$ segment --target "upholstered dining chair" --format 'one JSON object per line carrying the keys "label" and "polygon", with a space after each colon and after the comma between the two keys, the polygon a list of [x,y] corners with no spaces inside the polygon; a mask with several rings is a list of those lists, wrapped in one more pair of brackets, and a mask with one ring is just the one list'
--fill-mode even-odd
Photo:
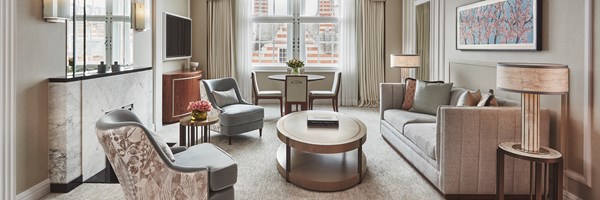
{"label": "upholstered dining chair", "polygon": [[241,97],[236,80],[232,78],[221,78],[223,79],[202,80],[208,98],[214,108],[220,111],[219,119],[220,126],[221,128],[220,133],[227,136],[230,146],[231,144],[231,136],[235,136],[244,133],[259,129],[259,136],[262,137],[262,133],[264,114],[264,108],[259,106],[253,105],[247,102]]}
{"label": "upholstered dining chair", "polygon": [[327,91],[310,91],[309,94],[309,102],[310,108],[312,111],[313,107],[313,101],[316,99],[331,99],[332,103],[333,110],[338,113],[338,97],[341,84],[341,72],[336,72],[334,76],[334,80],[333,82],[332,89]]}
{"label": "upholstered dining chair", "polygon": [[283,115],[283,96],[281,91],[275,90],[260,90],[258,84],[256,73],[257,72],[252,72],[251,76],[252,82],[252,88],[254,99],[254,105],[258,105],[259,99],[277,99],[279,100],[280,108],[280,115],[284,116]]}
{"label": "upholstered dining chair", "polygon": [[109,113],[100,118],[96,123],[97,135],[110,163],[114,170],[127,199],[131,200],[138,199],[234,199],[234,190],[233,186],[237,181],[237,164],[233,158],[219,148],[209,143],[205,143],[188,148],[180,147],[169,148],[162,139],[144,127],[139,119],[133,112],[126,110],[118,110]]}
{"label": "upholstered dining chair", "polygon": [[308,96],[307,92],[308,88],[308,75],[286,75],[285,86],[285,110],[286,114],[292,113],[291,112],[292,105],[300,105],[302,110],[308,110]]}

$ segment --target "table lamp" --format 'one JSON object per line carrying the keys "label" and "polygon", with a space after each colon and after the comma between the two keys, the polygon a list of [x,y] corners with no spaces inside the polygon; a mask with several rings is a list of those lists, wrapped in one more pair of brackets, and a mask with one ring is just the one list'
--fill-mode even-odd
{"label": "table lamp", "polygon": [[[415,72],[418,73],[418,69],[421,63],[420,60],[420,56],[415,54],[409,54],[395,55],[391,54],[390,57],[390,63],[392,68],[407,68],[412,68],[416,70]],[[401,79],[402,77],[402,69],[401,69],[400,74]]]}
{"label": "table lamp", "polygon": [[522,119],[521,130],[521,148],[516,148],[526,153],[541,154],[546,152],[540,152],[540,95],[559,95],[568,94],[569,90],[569,70],[567,65],[540,63],[497,63],[497,87],[505,91],[521,93],[521,115]]}

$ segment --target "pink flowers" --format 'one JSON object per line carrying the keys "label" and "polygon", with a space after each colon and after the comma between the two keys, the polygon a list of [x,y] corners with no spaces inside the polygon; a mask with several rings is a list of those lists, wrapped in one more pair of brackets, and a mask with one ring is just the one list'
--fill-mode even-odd
{"label": "pink flowers", "polygon": [[200,101],[196,101],[190,102],[187,108],[189,112],[190,111],[197,110],[201,112],[208,112],[212,110],[212,106],[210,102],[202,100]]}

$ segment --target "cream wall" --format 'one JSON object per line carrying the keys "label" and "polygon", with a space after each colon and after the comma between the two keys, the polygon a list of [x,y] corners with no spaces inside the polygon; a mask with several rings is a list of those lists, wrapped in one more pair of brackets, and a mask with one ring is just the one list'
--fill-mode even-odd
{"label": "cream wall", "polygon": [[[190,17],[189,10],[190,0],[162,0],[162,11],[186,17]],[[186,59],[182,59],[167,61],[162,62],[162,71],[165,72],[180,70],[184,67],[188,67],[189,58],[184,58]],[[192,54],[195,50],[192,46]],[[160,23],[162,23],[162,13],[161,18]],[[195,37],[192,37],[192,40],[195,40]],[[162,59],[162,53],[161,56]],[[195,0],[198,1],[200,0]]]}
{"label": "cream wall", "polygon": [[[16,170],[17,194],[22,192],[47,179],[49,175],[48,166],[48,78],[53,77],[63,76],[66,56],[66,25],[62,23],[47,23],[42,20],[42,0],[18,0],[16,7],[15,36],[15,56],[16,112]],[[135,32],[134,37],[134,44],[135,48],[134,57],[137,66],[152,66],[152,55],[148,49],[152,50],[151,32]]]}
{"label": "cream wall", "polygon": [[402,54],[402,0],[389,0],[385,2],[385,67],[385,82],[401,82],[400,73],[400,68],[390,68],[390,54]]}
{"label": "cream wall", "polygon": [[207,51],[208,45],[207,41],[208,36],[207,31],[208,31],[207,22],[207,1],[201,0],[190,0],[190,14],[193,21],[192,29],[193,33],[193,41],[192,49],[193,49],[191,61],[200,63],[200,69],[205,73],[208,62],[208,56]]}
{"label": "cream wall", "polygon": [[[445,1],[445,54],[446,60],[442,70],[448,71],[451,63],[459,62],[480,63],[513,62],[543,62],[567,64],[570,68],[570,91],[568,102],[563,102],[558,96],[542,96],[542,106],[553,109],[554,113],[553,120],[560,116],[568,117],[564,141],[566,148],[561,150],[568,161],[565,167],[579,173],[583,173],[584,160],[583,155],[583,117],[584,109],[583,105],[584,87],[584,38],[584,1],[543,1],[542,22],[542,51],[457,51],[455,42],[456,34],[455,20],[456,8],[469,3],[477,2],[477,0],[456,0],[452,1]],[[600,199],[600,190],[594,190],[574,181],[567,179],[567,189],[583,199]],[[600,142],[598,124],[600,124],[599,116],[600,110],[596,107],[592,115],[596,125],[592,136],[593,160],[599,161],[600,147],[596,145]],[[593,166],[593,186],[597,188],[600,183],[600,165]],[[599,37],[598,24],[598,13],[596,17],[596,34],[595,58],[600,57],[598,43]],[[560,125],[558,121],[554,121],[551,135],[557,139]],[[594,81],[595,94],[599,94],[600,82]],[[561,113],[561,105],[567,106],[569,113]],[[600,105],[600,100],[594,94],[594,105]],[[595,5],[597,13],[598,5]],[[475,72],[472,76],[478,76]]]}

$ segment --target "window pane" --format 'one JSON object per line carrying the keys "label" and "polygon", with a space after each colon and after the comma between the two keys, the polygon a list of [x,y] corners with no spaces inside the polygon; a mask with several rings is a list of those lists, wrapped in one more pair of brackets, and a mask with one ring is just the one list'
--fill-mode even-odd
{"label": "window pane", "polygon": [[120,65],[129,65],[133,64],[133,44],[132,46],[133,38],[133,32],[130,26],[131,26],[129,22],[113,22],[113,27],[112,32],[113,30],[112,49],[112,58],[113,64],[116,60]]}
{"label": "window pane", "polygon": [[130,16],[131,12],[131,1],[129,0],[113,0],[113,15],[120,16]]}
{"label": "window pane", "polygon": [[319,23],[317,24],[304,24],[302,25],[304,32],[304,57],[307,65],[330,65],[337,64],[339,56],[338,41],[339,32],[337,24],[333,23]]}
{"label": "window pane", "polygon": [[107,10],[106,7],[107,3],[106,0],[86,0],[85,3],[86,7],[85,5],[86,14],[89,15],[106,15]]}
{"label": "window pane", "polygon": [[102,61],[106,62],[106,43],[105,45],[106,39],[105,35],[106,33],[106,22],[99,22],[89,21],[88,20],[86,29],[87,29],[86,57],[86,63],[89,67],[89,65],[98,65]]}
{"label": "window pane", "polygon": [[332,17],[337,17],[337,9],[339,8],[338,1],[334,0],[304,0],[304,7],[302,15],[305,16],[311,16]]}
{"label": "window pane", "polygon": [[253,0],[253,16],[281,16],[290,15],[288,7],[288,0]]}
{"label": "window pane", "polygon": [[252,56],[252,64],[278,64],[286,62],[288,55],[287,51],[288,45],[288,38],[291,38],[291,32],[288,32],[289,27],[292,25],[288,23],[254,23],[253,26],[252,39],[253,37]]}

